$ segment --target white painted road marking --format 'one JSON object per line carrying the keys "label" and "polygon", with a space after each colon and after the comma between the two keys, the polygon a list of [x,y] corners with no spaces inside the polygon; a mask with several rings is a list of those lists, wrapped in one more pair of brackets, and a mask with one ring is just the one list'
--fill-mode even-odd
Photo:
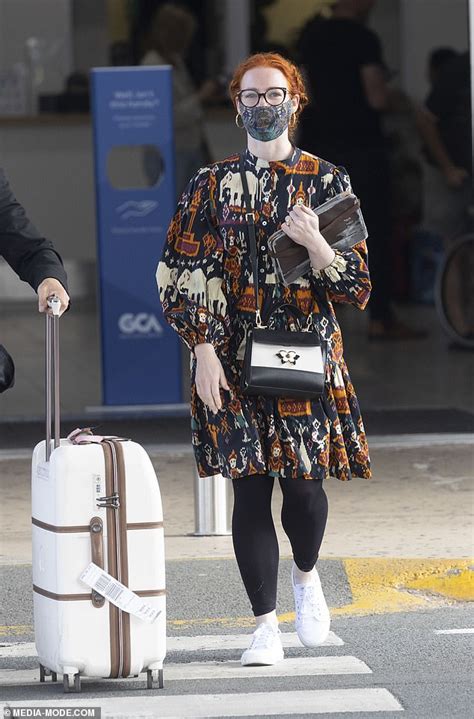
{"label": "white painted road marking", "polygon": [[[371,669],[361,660],[352,656],[326,656],[322,657],[310,657],[288,658],[274,665],[262,666],[243,667],[239,660],[203,662],[169,663],[164,662],[164,677],[166,681],[193,680],[233,679],[249,679],[257,677],[317,676],[359,674],[372,674]],[[0,670],[0,686],[39,683],[39,668],[20,670],[12,669]],[[120,679],[120,681],[135,682],[135,678]],[[84,677],[84,682],[93,681],[93,678]]]}
{"label": "white painted road marking", "polygon": [[[242,694],[197,694],[178,696],[101,697],[100,702],[103,718],[125,719],[134,716],[168,719],[199,719],[214,717],[224,717],[303,714],[312,715],[351,712],[369,713],[388,711],[403,711],[403,707],[386,688],[352,688],[350,689],[258,692]],[[44,706],[65,708],[68,704],[78,706],[78,695],[68,695],[61,701],[41,701],[35,700],[34,705],[39,708]],[[80,696],[80,707],[97,706],[98,698],[90,699]],[[31,701],[12,701],[11,705],[17,707],[31,707]],[[0,708],[4,708],[6,703],[0,702]]]}
{"label": "white painted road marking", "polygon": [[[186,636],[175,636],[167,637],[167,651],[207,651],[241,649],[247,648],[251,638],[251,633],[247,634],[229,634]],[[35,643],[20,642],[12,643],[0,642],[0,658],[21,657],[37,657]],[[283,648],[302,648],[303,646],[297,636],[296,632],[282,632],[281,636]],[[327,639],[322,646],[344,646],[343,640],[331,631]]]}
{"label": "white painted road marking", "polygon": [[[167,649],[171,651],[178,651],[182,650],[186,651],[230,649],[246,649],[251,640],[252,632],[245,634],[226,634],[214,635],[180,636],[167,637]],[[281,637],[283,648],[302,648],[303,646],[298,638],[296,632],[282,632]],[[327,639],[322,646],[344,646],[344,641],[331,630]]]}
{"label": "white painted road marking", "polygon": [[474,634],[474,628],[465,628],[464,629],[460,629],[438,630],[434,630],[435,634]]}

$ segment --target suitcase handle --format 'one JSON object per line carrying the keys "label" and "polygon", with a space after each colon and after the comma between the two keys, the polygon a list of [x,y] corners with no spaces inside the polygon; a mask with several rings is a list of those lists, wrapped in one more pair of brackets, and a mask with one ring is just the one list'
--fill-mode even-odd
{"label": "suitcase handle", "polygon": [[[89,530],[90,528],[91,552],[91,561],[102,569],[104,568],[104,556],[103,533],[103,520],[99,517],[95,516],[90,521]],[[94,607],[101,608],[105,602],[105,598],[95,590],[92,590],[92,603]]]}
{"label": "suitcase handle", "polygon": [[52,425],[52,408],[54,405],[54,449],[60,446],[60,391],[59,368],[59,316],[61,305],[59,298],[55,295],[53,295],[47,299],[47,305],[52,311],[52,315],[46,313],[45,343],[46,347],[46,438],[46,461],[49,461],[51,453]]}

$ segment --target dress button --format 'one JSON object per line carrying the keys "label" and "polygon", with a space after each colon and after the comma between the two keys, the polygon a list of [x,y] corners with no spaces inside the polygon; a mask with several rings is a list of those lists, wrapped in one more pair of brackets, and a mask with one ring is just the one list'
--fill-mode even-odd
{"label": "dress button", "polygon": [[266,246],[264,245],[261,246],[262,251],[265,251],[266,250]]}

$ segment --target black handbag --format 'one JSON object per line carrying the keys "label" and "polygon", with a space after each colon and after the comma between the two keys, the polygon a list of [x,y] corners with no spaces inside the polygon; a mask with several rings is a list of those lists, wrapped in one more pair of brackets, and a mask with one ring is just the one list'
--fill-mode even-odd
{"label": "black handbag", "polygon": [[[307,318],[298,308],[283,302],[278,303],[272,307],[265,319],[267,325],[263,324],[258,303],[258,262],[254,220],[247,180],[241,155],[240,160],[240,171],[244,194],[256,307],[255,324],[247,338],[240,384],[240,389],[244,395],[259,395],[293,399],[306,399],[319,398],[323,392],[324,386],[326,355],[325,346],[321,345],[320,338],[311,313]],[[269,328],[272,312],[285,306],[294,314],[304,315],[305,327],[301,330],[277,330]]]}
{"label": "black handbag", "polygon": [[12,358],[3,345],[0,345],[0,393],[4,392],[8,389],[14,386],[15,374],[15,370],[14,363]]}

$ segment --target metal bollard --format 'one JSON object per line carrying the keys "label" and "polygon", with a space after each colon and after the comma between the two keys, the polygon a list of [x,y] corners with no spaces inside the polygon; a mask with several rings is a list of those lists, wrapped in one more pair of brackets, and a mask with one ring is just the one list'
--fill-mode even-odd
{"label": "metal bollard", "polygon": [[201,478],[196,469],[194,486],[195,524],[194,536],[215,535],[231,535],[231,523],[233,494],[231,480],[219,475]]}

